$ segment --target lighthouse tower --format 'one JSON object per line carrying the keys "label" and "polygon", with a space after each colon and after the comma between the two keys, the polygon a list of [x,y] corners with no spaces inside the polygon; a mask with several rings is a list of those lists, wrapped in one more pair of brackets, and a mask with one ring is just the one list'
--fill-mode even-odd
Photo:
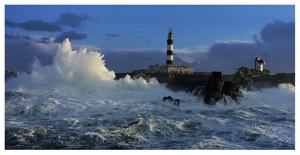
{"label": "lighthouse tower", "polygon": [[169,29],[168,37],[167,42],[167,56],[166,65],[168,65],[168,66],[173,64],[173,53],[174,47],[173,49],[174,40],[173,36],[172,29]]}

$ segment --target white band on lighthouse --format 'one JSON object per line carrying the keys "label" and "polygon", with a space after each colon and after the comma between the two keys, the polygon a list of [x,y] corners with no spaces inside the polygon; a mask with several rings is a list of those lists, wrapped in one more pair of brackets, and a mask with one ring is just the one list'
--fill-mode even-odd
{"label": "white band on lighthouse", "polygon": [[173,60],[173,55],[167,55],[167,60]]}
{"label": "white band on lighthouse", "polygon": [[173,45],[168,45],[168,49],[166,50],[170,50],[173,51]]}

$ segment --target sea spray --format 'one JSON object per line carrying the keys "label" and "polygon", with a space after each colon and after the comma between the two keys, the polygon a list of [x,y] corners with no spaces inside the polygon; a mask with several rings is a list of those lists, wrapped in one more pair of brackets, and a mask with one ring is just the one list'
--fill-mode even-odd
{"label": "sea spray", "polygon": [[11,79],[6,85],[6,90],[14,89],[23,87],[27,88],[54,87],[59,87],[63,85],[67,85],[71,86],[75,88],[77,87],[80,89],[92,89],[96,88],[107,89],[121,89],[135,90],[146,89],[154,87],[158,87],[159,85],[156,79],[150,79],[150,82],[145,82],[147,81],[141,78],[134,80],[128,75],[123,79],[117,80],[119,81],[114,80],[115,76],[114,71],[109,70],[105,65],[104,56],[99,52],[93,51],[89,51],[85,48],[83,48],[78,51],[73,51],[69,39],[65,39],[62,44],[59,45],[55,56],[54,57],[53,64],[48,66],[41,66],[38,60],[35,60],[31,74],[24,73],[20,75],[17,79]]}

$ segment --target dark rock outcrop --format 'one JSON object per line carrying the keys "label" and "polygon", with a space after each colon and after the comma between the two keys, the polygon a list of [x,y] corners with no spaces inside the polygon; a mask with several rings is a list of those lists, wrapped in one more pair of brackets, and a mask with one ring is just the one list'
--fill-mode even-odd
{"label": "dark rock outcrop", "polygon": [[227,98],[229,98],[235,101],[238,101],[239,97],[242,97],[242,94],[240,90],[240,84],[239,84],[234,81],[227,81],[223,80],[221,72],[212,72],[212,73],[205,87],[198,87],[193,90],[193,94],[204,98],[204,103],[211,105],[217,104],[216,103],[216,102],[223,99],[225,102],[226,103],[227,102]]}
{"label": "dark rock outcrop", "polygon": [[207,104],[214,104],[219,100],[222,98],[222,90],[224,83],[223,79],[222,78],[222,73],[220,72],[212,72],[212,74],[209,79],[204,89],[201,94],[204,98],[204,102]]}
{"label": "dark rock outcrop", "polygon": [[172,99],[174,98],[170,96],[167,96],[163,97],[162,101],[165,101],[163,102],[167,101],[171,102],[169,101],[174,101],[173,104],[175,106],[179,106],[181,101],[180,99]]}
{"label": "dark rock outcrop", "polygon": [[226,98],[224,98],[226,96],[230,97],[232,100],[233,98],[233,100],[238,102],[239,97],[242,97],[242,94],[240,90],[240,85],[237,85],[239,84],[232,82],[234,81],[225,81],[222,89],[222,97],[223,97],[225,102],[227,102]]}
{"label": "dark rock outcrop", "polygon": [[234,74],[232,81],[235,85],[237,85],[241,88],[248,90],[251,90],[253,85],[253,78],[252,80],[251,75],[249,75],[247,71],[243,71],[239,70]]}

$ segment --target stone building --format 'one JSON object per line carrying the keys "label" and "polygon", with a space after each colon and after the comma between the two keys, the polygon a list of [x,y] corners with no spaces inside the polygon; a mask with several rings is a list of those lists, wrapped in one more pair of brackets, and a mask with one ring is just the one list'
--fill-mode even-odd
{"label": "stone building", "polygon": [[192,74],[193,72],[191,67],[182,65],[173,65],[175,64],[169,65],[161,65],[155,64],[157,65],[150,65],[148,70],[146,71],[149,73],[162,73],[179,74]]}

